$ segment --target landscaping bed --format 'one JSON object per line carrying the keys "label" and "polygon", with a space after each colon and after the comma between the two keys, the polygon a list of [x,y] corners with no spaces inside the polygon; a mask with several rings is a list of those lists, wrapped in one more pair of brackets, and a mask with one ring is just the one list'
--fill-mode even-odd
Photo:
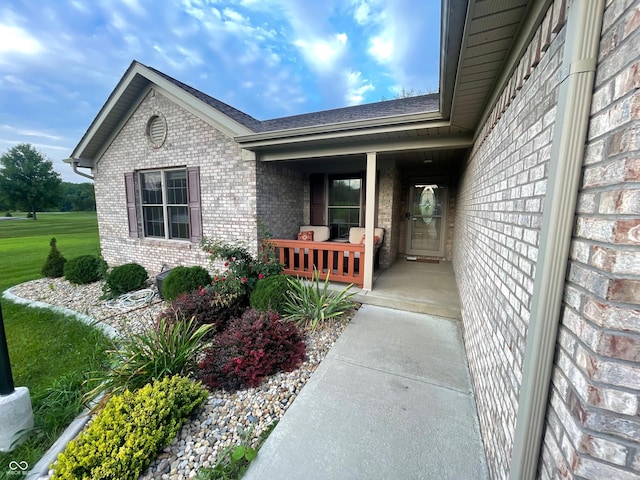
{"label": "landscaping bed", "polygon": [[[261,433],[282,416],[345,327],[346,322],[341,321],[312,331],[305,329],[306,356],[300,367],[293,371],[269,376],[257,387],[242,389],[232,393],[221,390],[211,391],[205,403],[185,425],[171,444],[162,451],[140,478],[146,479],[174,479],[192,478],[200,468],[214,466],[221,452],[227,447],[239,444],[246,431],[250,430],[252,441],[255,445]],[[145,305],[120,306],[101,300],[103,282],[97,282],[86,285],[74,285],[62,279],[47,278],[31,281],[12,288],[11,293],[21,298],[43,302],[73,310],[111,326],[120,331],[140,331],[154,324],[157,317],[168,305],[155,294]]]}

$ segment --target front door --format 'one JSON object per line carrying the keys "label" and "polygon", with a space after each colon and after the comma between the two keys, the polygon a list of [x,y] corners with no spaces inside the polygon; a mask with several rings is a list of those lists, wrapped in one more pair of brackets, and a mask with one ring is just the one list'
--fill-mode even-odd
{"label": "front door", "polygon": [[407,253],[411,255],[444,257],[446,233],[447,189],[441,184],[419,181],[413,181],[410,187],[409,204],[411,209],[408,216]]}

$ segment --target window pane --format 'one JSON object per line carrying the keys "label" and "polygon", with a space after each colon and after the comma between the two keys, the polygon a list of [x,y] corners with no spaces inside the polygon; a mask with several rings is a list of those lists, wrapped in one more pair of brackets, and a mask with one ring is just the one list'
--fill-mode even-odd
{"label": "window pane", "polygon": [[189,230],[188,207],[180,207],[170,206],[168,208],[169,222],[170,238],[189,239]]}
{"label": "window pane", "polygon": [[360,226],[360,208],[361,182],[360,178],[335,178],[330,180],[329,185],[329,201],[328,210],[332,238],[348,238],[350,228]]}
{"label": "window pane", "polygon": [[145,206],[143,209],[143,219],[145,232],[145,236],[152,237],[165,237],[163,211],[162,207],[153,207]]}
{"label": "window pane", "polygon": [[167,205],[187,205],[187,187],[186,170],[180,170],[178,171],[168,171],[165,175],[167,195]]}
{"label": "window pane", "polygon": [[360,184],[361,182],[359,178],[353,178],[349,179],[334,179],[330,181],[329,196],[329,205],[334,206],[355,206],[359,207],[360,203]]}
{"label": "window pane", "polygon": [[360,220],[359,215],[360,213],[359,208],[337,207],[335,208],[329,208],[329,222],[331,226],[332,234],[333,238],[348,238],[350,228],[360,226]]}
{"label": "window pane", "polygon": [[160,205],[163,203],[162,199],[161,172],[149,172],[140,174],[142,191],[142,201],[144,205],[153,204]]}

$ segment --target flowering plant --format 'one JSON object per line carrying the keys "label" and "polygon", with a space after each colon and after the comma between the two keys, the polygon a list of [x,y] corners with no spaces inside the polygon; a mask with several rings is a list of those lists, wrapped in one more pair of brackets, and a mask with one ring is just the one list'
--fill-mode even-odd
{"label": "flowering plant", "polygon": [[228,244],[221,241],[203,238],[200,246],[209,254],[212,264],[218,260],[223,262],[224,270],[217,270],[212,277],[211,288],[222,293],[243,294],[250,294],[259,280],[268,276],[280,274],[282,268],[267,240],[262,242],[262,248],[256,260],[242,243]]}

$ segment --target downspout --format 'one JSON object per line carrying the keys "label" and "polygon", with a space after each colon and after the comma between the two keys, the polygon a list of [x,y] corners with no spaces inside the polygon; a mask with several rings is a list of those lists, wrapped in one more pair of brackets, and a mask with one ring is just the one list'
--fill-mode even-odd
{"label": "downspout", "polygon": [[78,160],[74,158],[70,158],[65,160],[65,162],[67,162],[71,164],[74,173],[78,175],[89,179],[94,180],[94,177],[88,174],[79,171],[78,168],[79,160]]}
{"label": "downspout", "polygon": [[564,287],[578,191],[585,148],[605,0],[572,0],[569,8],[557,108],[540,236],[530,315],[509,478],[513,480],[532,479],[536,477],[542,443]]}

